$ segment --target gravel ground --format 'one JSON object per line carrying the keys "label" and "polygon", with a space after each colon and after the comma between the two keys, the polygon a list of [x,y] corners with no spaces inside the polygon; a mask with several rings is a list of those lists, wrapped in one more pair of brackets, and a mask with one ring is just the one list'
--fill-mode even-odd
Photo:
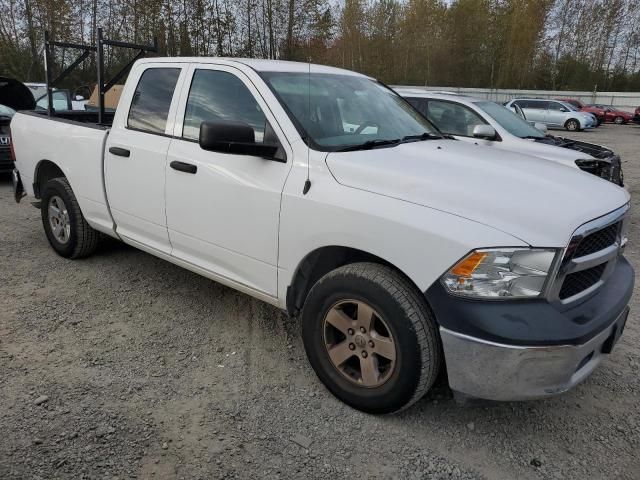
{"label": "gravel ground", "polygon": [[[460,479],[640,478],[640,379],[640,330],[636,295],[626,331],[613,353],[586,382],[567,394],[549,400],[523,403],[487,403],[459,406],[443,386],[399,416],[371,416],[355,411],[333,398],[317,380],[306,360],[297,324],[270,306],[115,241],[104,246],[99,253],[86,260],[71,261],[58,257],[49,247],[41,227],[39,211],[27,203],[14,204],[8,177],[0,181],[0,478],[52,479],[57,478],[317,478],[336,477]],[[623,156],[628,187],[634,194],[640,183],[640,127],[607,125],[595,131],[574,136],[609,145]],[[638,208],[634,205],[628,258],[640,270]]]}

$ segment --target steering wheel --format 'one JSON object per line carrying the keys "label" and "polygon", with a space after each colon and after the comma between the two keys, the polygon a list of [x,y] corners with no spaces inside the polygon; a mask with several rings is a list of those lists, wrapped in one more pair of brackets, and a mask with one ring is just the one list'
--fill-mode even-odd
{"label": "steering wheel", "polygon": [[360,134],[366,128],[372,126],[370,127],[375,127],[379,128],[379,124],[377,122],[373,121],[366,121],[363,123],[355,130],[354,135]]}

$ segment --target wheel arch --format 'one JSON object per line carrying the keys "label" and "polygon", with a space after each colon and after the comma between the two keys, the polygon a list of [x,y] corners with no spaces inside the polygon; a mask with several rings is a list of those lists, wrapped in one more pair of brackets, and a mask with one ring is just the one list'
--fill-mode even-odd
{"label": "wheel arch", "polygon": [[286,308],[289,315],[295,316],[299,313],[312,286],[323,276],[333,270],[345,265],[361,262],[371,262],[389,266],[408,279],[414,287],[420,291],[415,283],[408,275],[395,265],[387,260],[369,252],[356,248],[338,245],[331,245],[317,248],[305,256],[298,265],[286,292]]}
{"label": "wheel arch", "polygon": [[37,164],[34,171],[33,186],[34,195],[37,199],[41,199],[41,194],[42,188],[47,182],[53,178],[62,177],[66,177],[66,175],[62,169],[53,161],[46,159],[42,159]]}

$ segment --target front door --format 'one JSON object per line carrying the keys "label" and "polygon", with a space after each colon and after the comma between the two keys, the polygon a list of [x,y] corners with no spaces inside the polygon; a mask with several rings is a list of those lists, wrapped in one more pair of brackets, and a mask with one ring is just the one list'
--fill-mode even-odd
{"label": "front door", "polygon": [[[238,70],[231,66],[193,65],[190,70],[190,89],[184,91],[178,107],[174,136],[169,149],[167,163],[166,213],[170,240],[173,247],[172,255],[182,260],[202,267],[222,280],[227,280],[273,297],[277,296],[277,269],[280,202],[285,181],[292,164],[289,146],[262,97],[250,81]],[[218,153],[201,149],[198,142],[200,124],[204,121],[244,122],[253,128],[256,142],[279,142],[288,154],[285,163],[243,154]]]}
{"label": "front door", "polygon": [[558,126],[564,126],[564,123],[567,116],[568,109],[558,102],[548,101],[548,107],[546,121],[547,125]]}

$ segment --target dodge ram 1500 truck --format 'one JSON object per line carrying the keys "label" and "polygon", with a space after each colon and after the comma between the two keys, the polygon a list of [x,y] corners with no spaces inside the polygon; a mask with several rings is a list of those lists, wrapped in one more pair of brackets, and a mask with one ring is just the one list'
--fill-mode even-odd
{"label": "dodge ram 1500 truck", "polygon": [[17,200],[26,191],[40,207],[44,231],[54,251],[66,258],[82,258],[92,253],[105,234],[277,306],[301,318],[303,342],[312,367],[331,392],[353,407],[373,413],[393,412],[408,407],[430,389],[444,365],[453,392],[494,400],[535,399],[566,391],[588,376],[611,350],[624,329],[635,275],[622,253],[626,240],[629,194],[620,187],[589,174],[553,162],[445,138],[399,95],[369,77],[335,68],[288,62],[213,58],[156,58],[139,60],[131,70],[113,119],[98,125],[92,112],[70,112],[51,118],[37,112],[17,113],[11,123],[17,170],[13,173]]}

